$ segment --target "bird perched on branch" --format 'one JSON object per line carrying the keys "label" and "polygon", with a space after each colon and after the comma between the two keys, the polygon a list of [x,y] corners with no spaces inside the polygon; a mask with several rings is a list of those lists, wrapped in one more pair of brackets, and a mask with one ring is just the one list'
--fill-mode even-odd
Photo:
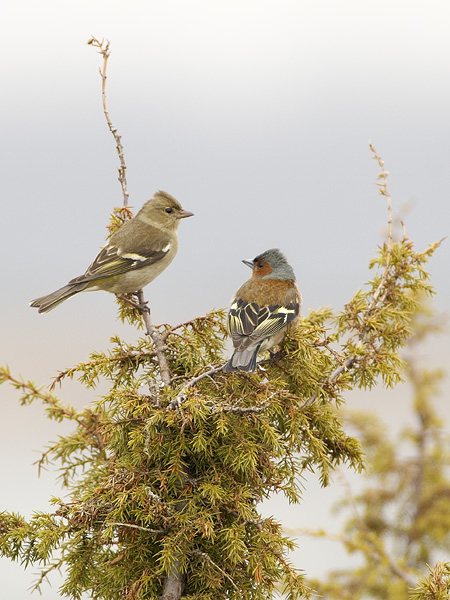
{"label": "bird perched on branch", "polygon": [[269,249],[252,260],[241,261],[253,270],[252,277],[240,287],[232,299],[228,315],[228,326],[235,351],[223,370],[227,372],[236,371],[255,371],[257,354],[266,350],[280,343],[284,336],[288,327],[294,327],[299,323],[302,297],[296,285],[294,271],[283,254],[277,249]]}
{"label": "bird perched on branch", "polygon": [[95,290],[103,290],[119,295],[135,292],[141,289],[158,276],[171,263],[177,252],[178,246],[178,237],[177,232],[180,219],[192,216],[191,212],[184,210],[177,200],[164,191],[159,191],[154,194],[153,198],[147,201],[133,219],[125,222],[111,237],[108,243],[100,252],[84,274],[73,279],[65,286],[50,294],[33,300],[29,305],[38,308],[39,313],[48,312],[70,297],[82,291]]}

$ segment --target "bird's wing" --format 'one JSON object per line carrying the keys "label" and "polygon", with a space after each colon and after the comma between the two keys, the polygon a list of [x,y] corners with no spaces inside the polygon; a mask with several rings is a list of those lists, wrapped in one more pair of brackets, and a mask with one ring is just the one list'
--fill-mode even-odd
{"label": "bird's wing", "polygon": [[228,316],[228,325],[229,329],[235,349],[242,350],[277,333],[291,322],[298,316],[300,308],[298,301],[293,301],[286,305],[275,305],[262,307],[255,303],[249,303],[237,297],[231,304]]}
{"label": "bird's wing", "polygon": [[162,240],[156,247],[143,249],[142,245],[137,252],[128,252],[111,243],[102,249],[93,262],[88,268],[84,275],[77,277],[69,282],[74,283],[90,281],[101,278],[105,278],[118,275],[150,265],[159,261],[169,253],[172,246],[169,240]]}

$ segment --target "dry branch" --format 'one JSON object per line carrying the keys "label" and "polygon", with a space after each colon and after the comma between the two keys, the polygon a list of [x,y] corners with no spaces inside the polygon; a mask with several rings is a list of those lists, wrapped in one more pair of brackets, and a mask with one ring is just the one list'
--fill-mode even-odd
{"label": "dry branch", "polygon": [[[118,134],[116,129],[112,124],[107,107],[106,100],[106,72],[108,59],[110,54],[109,49],[110,45],[109,41],[100,41],[93,37],[88,41],[88,44],[98,49],[103,58],[103,69],[99,69],[102,80],[102,100],[105,117],[109,128],[115,140],[120,163],[119,172],[119,182],[121,183],[123,196],[123,205],[127,208],[129,195],[127,190],[126,171],[126,166],[121,138]],[[152,341],[154,345],[160,370],[160,374],[161,380],[164,386],[169,386],[171,382],[171,378],[167,359],[164,350],[164,340],[151,322],[150,311],[145,300],[143,290],[138,290],[137,293],[140,309],[146,329],[146,334]],[[164,583],[161,600],[178,600],[181,596],[184,585],[184,579],[176,560],[171,571],[168,575]]]}
{"label": "dry branch", "polygon": [[123,144],[122,146],[121,138],[118,134],[117,130],[112,124],[107,107],[106,98],[106,93],[107,65],[110,54],[109,48],[111,43],[107,40],[102,39],[101,42],[97,39],[93,37],[88,41],[88,44],[98,49],[103,58],[103,68],[98,70],[102,79],[102,101],[105,117],[110,131],[115,139],[116,147],[120,162],[120,166],[118,169],[119,175],[118,179],[122,187],[123,199],[123,206],[126,207],[128,206],[129,193],[127,189],[126,171],[127,167],[125,162]]}

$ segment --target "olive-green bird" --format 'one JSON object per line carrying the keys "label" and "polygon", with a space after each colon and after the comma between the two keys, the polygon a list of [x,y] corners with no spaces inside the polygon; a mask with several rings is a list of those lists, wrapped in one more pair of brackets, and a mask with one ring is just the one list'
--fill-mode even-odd
{"label": "olive-green bird", "polygon": [[70,297],[80,292],[92,290],[104,290],[118,295],[135,292],[143,288],[165,270],[174,258],[178,249],[178,227],[180,219],[192,216],[191,212],[184,210],[177,200],[164,191],[159,191],[154,194],[153,198],[147,201],[133,219],[125,222],[111,237],[108,243],[100,252],[84,274],[73,279],[65,286],[50,294],[33,300],[29,306],[37,308],[39,313],[48,312]]}

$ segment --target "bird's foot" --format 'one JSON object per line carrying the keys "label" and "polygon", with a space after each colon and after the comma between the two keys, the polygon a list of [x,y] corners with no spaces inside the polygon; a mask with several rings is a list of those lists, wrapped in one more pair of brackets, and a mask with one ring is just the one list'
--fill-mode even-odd
{"label": "bird's foot", "polygon": [[145,302],[141,303],[136,302],[127,296],[119,295],[116,297],[129,304],[138,310],[142,313],[146,312],[150,313],[150,309],[148,306],[148,301],[143,301]]}
{"label": "bird's foot", "polygon": [[270,366],[272,366],[276,363],[278,359],[283,357],[285,352],[281,349],[277,350],[279,351],[273,352],[270,350],[268,350],[269,354],[269,362]]}

